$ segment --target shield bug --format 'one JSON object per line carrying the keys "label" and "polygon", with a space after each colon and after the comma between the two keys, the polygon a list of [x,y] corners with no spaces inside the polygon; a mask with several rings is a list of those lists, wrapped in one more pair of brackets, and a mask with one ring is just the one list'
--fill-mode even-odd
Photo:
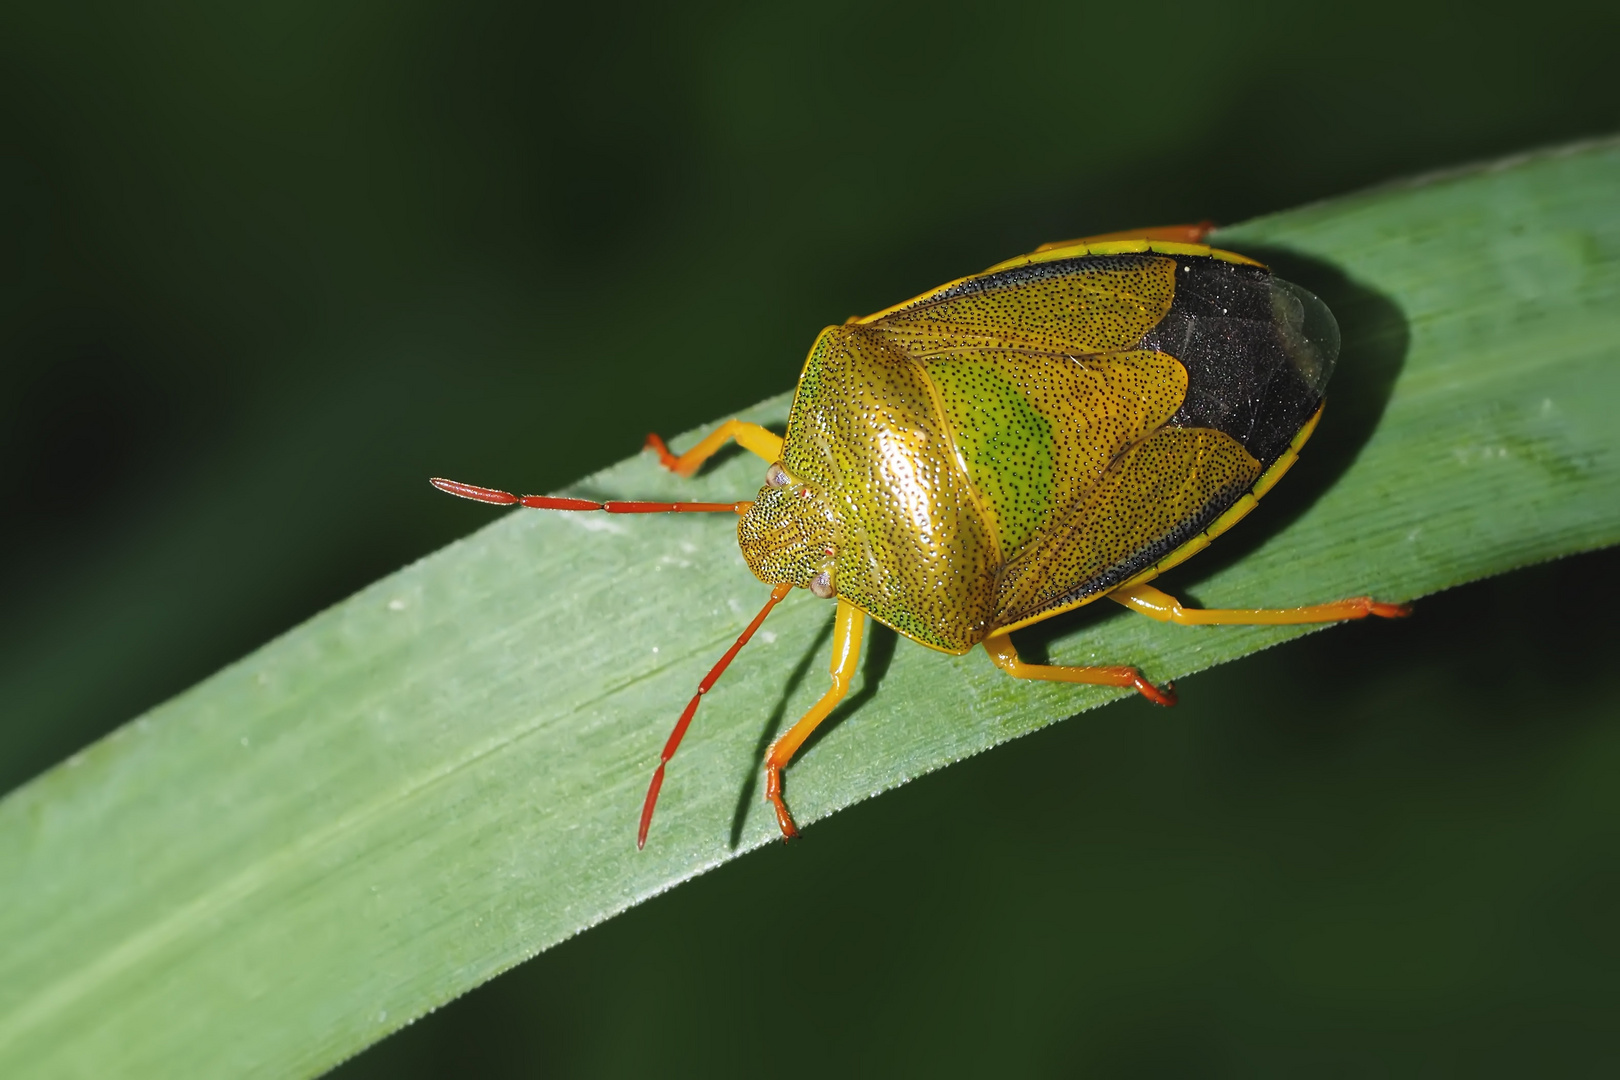
{"label": "shield bug", "polygon": [[1038,666],[1019,659],[1009,632],[1106,597],[1150,618],[1187,625],[1311,623],[1407,614],[1408,608],[1363,597],[1289,609],[1191,610],[1148,583],[1195,553],[1246,515],[1291,466],[1316,425],[1339,346],[1336,320],[1320,300],[1247,257],[1203,245],[1208,223],[1123,233],[1047,245],[874,314],[822,330],[803,366],[784,435],[731,419],[678,457],[654,434],[646,442],[665,467],[688,477],[730,439],[768,462],[763,487],[750,503],[607,502],[509,493],[440,479],[431,483],[451,494],[495,504],[570,511],[737,513],[739,546],[752,573],[774,587],[763,608],[698,686],[663,748],[643,805],[636,843],[644,846],[664,772],[706,693],[780,600],[795,586],[836,602],[830,689],[770,747],[765,761],[766,791],[784,838],[797,833],[783,796],[782,769],[849,689],[868,616],[931,648],[958,655],[981,643],[994,663],[1014,678],[1125,686],[1161,705],[1174,704],[1173,688],[1156,686],[1133,667]]}

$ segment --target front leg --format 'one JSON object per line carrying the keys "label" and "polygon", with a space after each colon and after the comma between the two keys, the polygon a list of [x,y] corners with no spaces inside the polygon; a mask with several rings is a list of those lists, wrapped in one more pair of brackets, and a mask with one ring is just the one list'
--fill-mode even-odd
{"label": "front leg", "polygon": [[793,727],[773,743],[766,757],[766,797],[773,805],[784,840],[798,836],[797,829],[783,799],[781,772],[807,738],[845,696],[856,672],[866,617],[863,611],[840,598],[836,612],[831,663],[832,686]]}
{"label": "front leg", "polygon": [[644,447],[654,450],[663,466],[683,477],[690,477],[730,439],[769,463],[780,461],[783,439],[759,425],[731,418],[720,425],[689,450],[678,456],[670,451],[662,438],[655,433],[649,434]]}

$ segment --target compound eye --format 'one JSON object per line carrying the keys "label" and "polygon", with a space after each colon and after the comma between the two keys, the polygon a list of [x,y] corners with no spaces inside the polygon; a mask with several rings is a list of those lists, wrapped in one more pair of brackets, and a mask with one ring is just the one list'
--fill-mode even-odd
{"label": "compound eye", "polygon": [[773,463],[766,472],[766,485],[773,487],[787,487],[790,483],[790,479],[779,463]]}
{"label": "compound eye", "polygon": [[808,587],[815,596],[825,599],[830,599],[836,595],[829,571],[823,570],[812,579]]}

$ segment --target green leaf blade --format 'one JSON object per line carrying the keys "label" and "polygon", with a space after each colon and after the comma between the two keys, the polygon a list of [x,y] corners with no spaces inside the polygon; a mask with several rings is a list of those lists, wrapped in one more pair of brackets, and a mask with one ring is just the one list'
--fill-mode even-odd
{"label": "green leaf blade", "polygon": [[[536,952],[775,837],[755,784],[762,743],[823,691],[829,606],[800,593],[785,602],[707,700],[667,780],[647,850],[635,851],[636,813],[660,745],[698,680],[763,600],[723,517],[614,519],[518,512],[364,590],[6,797],[0,816],[0,1075],[223,1075],[313,1074]],[[1620,541],[1620,204],[1620,147],[1608,142],[1385,189],[1262,219],[1218,234],[1222,245],[1294,261],[1339,312],[1347,342],[1322,429],[1293,473],[1243,525],[1177,573],[1171,584],[1209,606],[1283,605],[1367,592],[1403,600],[1529,563]],[[1010,681],[980,653],[945,658],[881,631],[872,634],[855,704],[788,772],[789,797],[802,824],[1119,695],[1112,691]],[[1138,663],[1155,678],[1179,677],[1308,632],[1305,628],[1175,628],[1113,612],[1087,611],[1033,634],[1057,662]],[[759,463],[740,455],[687,484],[634,457],[578,485],[580,494],[732,499],[758,488]],[[746,414],[765,423],[786,416],[782,396]]]}

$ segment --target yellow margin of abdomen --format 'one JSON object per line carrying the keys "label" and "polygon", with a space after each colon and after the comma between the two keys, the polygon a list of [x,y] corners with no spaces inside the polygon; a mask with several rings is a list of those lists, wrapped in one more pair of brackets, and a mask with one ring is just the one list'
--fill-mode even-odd
{"label": "yellow margin of abdomen", "polygon": [[1264,266],[1264,264],[1245,256],[1206,245],[1157,240],[1135,239],[1072,244],[1055,247],[1006,260],[991,267],[983,273],[991,273],[1022,265],[1090,255],[1106,255],[1148,253],[1210,257],[1241,265]]}
{"label": "yellow margin of abdomen", "polygon": [[[1153,565],[1115,588],[1122,589],[1148,582],[1206,548],[1215,539],[1243,519],[1295,463],[1300,450],[1314,432],[1322,414],[1323,404],[1317,410],[1295,436],[1286,451],[1264,472],[1247,493],[1242,496],[1205,529]],[[1109,592],[1100,592],[1009,625],[997,628],[995,632],[1007,632],[1031,625],[1065,612],[1074,610],[1107,596]]]}
{"label": "yellow margin of abdomen", "polygon": [[1265,267],[1262,263],[1239,254],[1198,244],[1142,240],[1122,240],[1066,245],[1015,257],[996,264],[983,271],[951,281],[925,293],[866,316],[849,320],[849,324],[869,324],[901,310],[926,301],[966,282],[1000,271],[1021,266],[1089,255],[1135,254],[1149,252],[1169,255],[1206,256],[1236,264]]}

